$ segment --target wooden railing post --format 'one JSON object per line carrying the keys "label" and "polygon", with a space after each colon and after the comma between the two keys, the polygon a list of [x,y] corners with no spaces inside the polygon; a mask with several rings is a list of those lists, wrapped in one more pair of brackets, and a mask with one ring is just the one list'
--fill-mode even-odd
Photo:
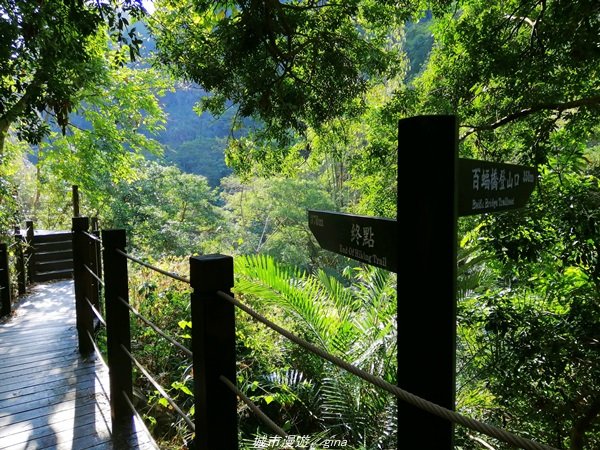
{"label": "wooden railing post", "polygon": [[84,266],[89,264],[89,240],[83,233],[89,229],[89,218],[85,217],[77,217],[72,219],[73,243],[73,269],[76,309],[76,319],[80,354],[85,355],[91,354],[94,350],[93,344],[90,340],[88,333],[93,335],[94,331],[93,319],[94,315],[86,300],[87,294],[89,290],[89,276]]}
{"label": "wooden railing post", "polygon": [[[95,241],[95,248],[96,256],[95,254],[96,266],[96,273],[100,279],[102,277],[102,258],[101,251],[102,247],[99,241]],[[100,233],[99,222],[97,217],[93,217],[91,220],[91,233],[100,238]],[[98,291],[101,292],[101,287]]]}
{"label": "wooden railing post", "polygon": [[237,401],[236,395],[218,378],[222,375],[236,384],[235,325],[235,312],[232,304],[217,296],[217,292],[221,291],[230,295],[233,284],[233,257],[220,255],[209,255],[190,258],[190,278],[192,290],[191,299],[192,329],[192,342],[194,379],[196,439],[195,450],[238,449]]}
{"label": "wooden railing post", "polygon": [[[98,254],[99,242],[88,237],[87,240],[87,256],[88,266],[96,276],[101,277],[98,269],[99,263]],[[100,302],[100,286],[96,278],[94,278],[86,269],[86,274],[88,278],[87,287],[87,297],[92,305],[99,311],[101,311]],[[94,219],[91,219],[90,224],[91,225],[90,234],[94,234],[93,229],[94,223]],[[94,320],[97,326],[99,323],[95,318]]]}
{"label": "wooden railing post", "polygon": [[72,193],[73,213],[73,217],[80,217],[80,203],[78,187],[77,185],[73,185],[72,188]]}
{"label": "wooden railing post", "polygon": [[26,293],[26,267],[24,253],[24,242],[25,240],[21,232],[20,228],[17,224],[14,229],[15,246],[16,264],[17,275],[18,295],[21,296]]}
{"label": "wooden railing post", "polygon": [[34,224],[32,220],[26,220],[26,244],[25,255],[27,262],[27,274],[28,284],[32,283],[34,276],[35,264],[34,239]]}
{"label": "wooden railing post", "polygon": [[[457,178],[458,124],[455,116],[420,116],[400,120],[398,127],[398,161],[397,234],[398,238],[397,351],[398,358],[397,383],[400,388],[454,411],[456,386],[456,319]],[[433,415],[406,402],[398,401],[398,449],[419,449],[454,450],[454,427],[451,421]],[[423,154],[431,155],[432,159],[427,164],[428,177],[437,183],[422,183],[422,176],[416,168],[423,164]],[[420,299],[414,298],[415,287],[419,289]],[[415,153],[416,148],[423,149]]]}
{"label": "wooden railing post", "polygon": [[132,362],[123,347],[129,352],[131,348],[130,325],[130,313],[128,307],[122,302],[129,303],[127,259],[116,250],[126,251],[126,230],[102,230],[104,273],[104,285],[107,332],[107,352],[110,382],[110,396],[113,433],[121,434],[129,429],[133,414],[124,396],[132,400]]}
{"label": "wooden railing post", "polygon": [[0,243],[0,317],[10,314],[12,310],[12,299],[10,281],[9,266],[8,249],[6,243]]}

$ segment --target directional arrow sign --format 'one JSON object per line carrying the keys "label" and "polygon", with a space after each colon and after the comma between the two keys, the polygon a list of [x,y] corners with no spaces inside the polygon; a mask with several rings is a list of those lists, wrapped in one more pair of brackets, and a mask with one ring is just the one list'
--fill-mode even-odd
{"label": "directional arrow sign", "polygon": [[458,215],[462,216],[501,211],[525,206],[535,186],[537,172],[535,168],[512,164],[498,163],[468,159],[458,159],[457,171],[458,187],[458,201],[457,209]]}
{"label": "directional arrow sign", "polygon": [[[398,235],[397,222],[391,219],[355,215],[325,211],[309,210],[308,215],[310,229],[321,247],[367,264],[376,266],[397,273],[398,262],[397,235]],[[467,159],[458,159],[457,170],[458,189],[457,210],[459,216],[470,215],[507,210],[525,206],[535,186],[537,172],[534,168],[518,165]]]}
{"label": "directional arrow sign", "polygon": [[397,239],[397,221],[390,219],[354,215],[324,211],[308,210],[309,227],[321,247],[367,264],[376,266],[393,272],[397,271],[398,260]]}

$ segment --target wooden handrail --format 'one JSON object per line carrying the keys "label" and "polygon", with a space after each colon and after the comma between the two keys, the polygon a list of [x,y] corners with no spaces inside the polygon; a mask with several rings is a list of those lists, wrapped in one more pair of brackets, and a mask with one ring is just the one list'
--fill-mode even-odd
{"label": "wooden handrail", "polygon": [[[230,293],[233,286],[233,258],[221,255],[210,255],[190,258],[190,278],[177,277],[181,281],[190,282],[192,289],[190,296],[192,328],[192,349],[185,352],[193,361],[195,412],[193,427],[197,436],[194,448],[201,450],[219,448],[238,449],[237,395],[220,380],[223,375],[230,380],[236,380],[236,371],[234,306],[219,299],[218,291]],[[73,221],[74,270],[79,348],[83,355],[98,349],[94,341],[94,317],[102,312],[99,302],[94,302],[93,295],[97,296],[101,278],[103,282],[106,332],[107,338],[107,364],[109,368],[111,412],[114,433],[126,432],[134,412],[131,408],[132,390],[132,364],[130,319],[131,309],[138,314],[129,304],[128,260],[139,262],[126,253],[126,230],[102,230],[100,240],[89,232],[90,220],[86,217],[75,217]],[[95,258],[101,245],[101,258]],[[101,275],[99,270],[103,265],[105,269]],[[172,278],[173,274],[160,270]]]}
{"label": "wooden handrail", "polygon": [[0,243],[0,313],[0,317],[8,315],[12,312],[12,301],[10,281],[9,262],[7,244],[3,243]]}

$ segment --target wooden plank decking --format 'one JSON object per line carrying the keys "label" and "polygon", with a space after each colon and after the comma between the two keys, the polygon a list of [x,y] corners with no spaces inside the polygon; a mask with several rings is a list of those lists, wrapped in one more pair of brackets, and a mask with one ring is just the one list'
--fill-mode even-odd
{"label": "wooden plank decking", "polygon": [[108,368],[95,357],[84,359],[80,357],[77,348],[73,286],[72,280],[35,285],[30,295],[22,299],[13,317],[5,323],[0,325],[0,450],[15,450],[66,449],[71,450],[96,449],[158,449],[144,425],[136,418],[133,424],[133,430],[126,443],[112,443],[109,398]]}

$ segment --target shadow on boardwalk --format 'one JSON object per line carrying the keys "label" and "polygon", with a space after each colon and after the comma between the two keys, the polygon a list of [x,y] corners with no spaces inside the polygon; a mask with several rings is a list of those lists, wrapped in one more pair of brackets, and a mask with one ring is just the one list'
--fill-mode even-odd
{"label": "shadow on boardwalk", "polygon": [[30,294],[22,299],[16,311],[11,318],[0,326],[0,448],[4,450],[65,449],[71,450],[86,449],[141,448],[157,449],[143,425],[136,419],[133,424],[133,430],[127,444],[114,445],[111,434],[110,407],[108,397],[108,370],[101,361],[94,357],[83,359],[78,353],[73,285],[71,280],[32,286]]}

